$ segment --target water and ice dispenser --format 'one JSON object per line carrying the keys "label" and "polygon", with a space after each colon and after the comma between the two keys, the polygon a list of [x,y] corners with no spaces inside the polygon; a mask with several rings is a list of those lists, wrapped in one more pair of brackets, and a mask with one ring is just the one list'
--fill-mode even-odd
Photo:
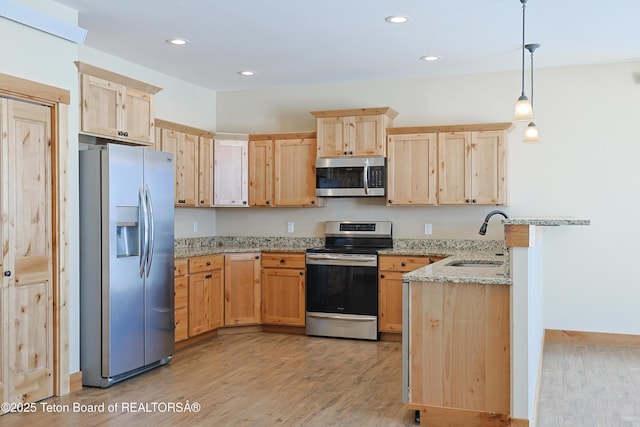
{"label": "water and ice dispenser", "polygon": [[139,208],[136,206],[117,206],[116,234],[117,250],[117,257],[140,256],[139,217]]}

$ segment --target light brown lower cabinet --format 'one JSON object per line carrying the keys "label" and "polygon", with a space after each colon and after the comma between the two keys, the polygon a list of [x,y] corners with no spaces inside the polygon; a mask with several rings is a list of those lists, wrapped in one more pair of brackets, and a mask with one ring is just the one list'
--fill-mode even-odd
{"label": "light brown lower cabinet", "polygon": [[205,256],[189,258],[189,274],[188,278],[189,290],[189,304],[188,308],[189,318],[189,337],[204,333],[222,326],[224,307],[224,255]]}
{"label": "light brown lower cabinet", "polygon": [[506,285],[427,282],[409,282],[407,306],[409,310],[408,347],[407,359],[403,360],[408,378],[407,402],[410,409],[421,410],[421,425],[472,425],[495,426],[510,425],[510,287]]}
{"label": "light brown lower cabinet", "polygon": [[175,333],[175,342],[183,341],[189,337],[188,320],[188,305],[189,301],[188,284],[188,279],[187,275],[188,269],[188,259],[184,258],[185,259],[176,259],[174,265],[174,311]]}
{"label": "light brown lower cabinet", "polygon": [[272,325],[305,326],[305,254],[275,253],[265,253],[262,257],[262,323]]}
{"label": "light brown lower cabinet", "polygon": [[378,328],[379,332],[385,332],[398,333],[402,332],[402,275],[409,272],[429,264],[431,261],[429,256],[410,256],[388,255],[380,255],[379,260],[379,305]]}
{"label": "light brown lower cabinet", "polygon": [[260,261],[261,257],[260,253],[224,254],[224,326],[260,324],[261,320],[261,310]]}

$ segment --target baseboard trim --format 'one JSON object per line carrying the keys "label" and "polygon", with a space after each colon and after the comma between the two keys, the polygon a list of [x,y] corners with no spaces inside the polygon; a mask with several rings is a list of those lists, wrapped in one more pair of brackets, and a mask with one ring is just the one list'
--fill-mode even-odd
{"label": "baseboard trim", "polygon": [[402,333],[397,333],[381,332],[379,335],[379,340],[382,341],[401,342],[402,340]]}
{"label": "baseboard trim", "polygon": [[545,344],[554,343],[568,343],[593,345],[640,348],[640,335],[606,333],[582,331],[558,330],[546,329],[544,336]]}
{"label": "baseboard trim", "polygon": [[[470,410],[455,408],[434,406],[430,405],[408,404],[408,409],[420,410],[420,426],[455,427],[463,426],[476,427],[509,427],[514,425],[513,421],[509,415],[500,413],[475,410]],[[517,423],[516,426],[521,427],[525,427],[525,424]]]}
{"label": "baseboard trim", "polygon": [[305,326],[296,326],[274,325],[263,325],[263,332],[272,333],[280,333],[289,334],[304,335],[306,334],[306,330]]}
{"label": "baseboard trim", "polygon": [[219,336],[226,335],[248,333],[259,332],[263,332],[263,325],[249,325],[231,326],[219,328],[217,332]]}
{"label": "baseboard trim", "polygon": [[69,382],[70,386],[69,391],[71,393],[82,389],[82,371],[77,371],[79,372],[71,373],[69,376]]}

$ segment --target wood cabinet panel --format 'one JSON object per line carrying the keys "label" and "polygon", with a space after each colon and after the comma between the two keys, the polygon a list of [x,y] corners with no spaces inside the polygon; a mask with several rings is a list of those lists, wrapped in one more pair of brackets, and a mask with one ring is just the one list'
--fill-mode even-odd
{"label": "wood cabinet panel", "polygon": [[194,336],[220,327],[222,323],[224,308],[224,275],[222,269],[218,268],[202,273],[189,274],[188,278],[189,282],[189,337]]}
{"label": "wood cabinet panel", "polygon": [[235,136],[233,140],[223,134],[216,134],[214,142],[214,206],[248,206],[248,135]]}
{"label": "wood cabinet panel", "polygon": [[271,206],[273,202],[273,184],[272,182],[274,173],[273,154],[273,140],[257,140],[249,142],[249,204],[252,206]]}
{"label": "wood cabinet panel", "polygon": [[390,135],[387,144],[387,205],[399,206],[404,205],[437,205],[437,134],[433,133],[427,134],[410,134]]}
{"label": "wood cabinet panel", "polygon": [[217,255],[212,255],[195,257],[189,258],[188,262],[190,274],[195,273],[203,272],[224,267],[224,254],[215,254]]}
{"label": "wood cabinet panel", "polygon": [[261,289],[260,282],[261,278],[260,269],[260,254],[254,253],[243,253],[239,254],[227,254],[224,256],[225,260],[224,295],[224,324],[228,326],[236,325],[257,324],[261,322]]}
{"label": "wood cabinet panel", "polygon": [[213,198],[214,150],[213,139],[201,136],[199,137],[198,162],[197,174],[198,176],[198,206],[203,207],[209,207],[213,206]]}
{"label": "wood cabinet panel", "polygon": [[496,285],[411,282],[409,292],[411,316],[410,320],[409,347],[410,384],[409,403],[508,414],[510,410],[510,372],[509,287]]}
{"label": "wood cabinet panel", "polygon": [[175,342],[178,342],[187,339],[189,335],[188,320],[189,295],[188,290],[188,278],[185,276],[179,276],[174,278],[174,293],[175,291],[174,301]]}
{"label": "wood cabinet panel", "polygon": [[262,253],[262,268],[286,268],[305,269],[305,254],[291,253]]}
{"label": "wood cabinet panel", "polygon": [[[249,152],[249,205],[254,206],[284,206],[297,207],[316,206],[315,180],[316,140],[311,133],[270,134],[250,135]],[[273,139],[256,139],[261,137],[270,137]]]}
{"label": "wood cabinet panel", "polygon": [[378,260],[379,278],[379,319],[378,330],[381,332],[402,332],[403,305],[402,302],[402,275],[408,272],[413,271],[430,263],[430,258],[426,256],[382,255],[381,255]]}
{"label": "wood cabinet panel", "polygon": [[80,74],[81,88],[81,132],[86,134],[109,138],[127,143],[143,145],[153,145],[155,140],[154,119],[154,94],[88,74]]}
{"label": "wood cabinet panel", "polygon": [[316,204],[315,187],[315,163],[316,139],[312,138],[300,139],[274,140],[274,176],[273,180],[274,190],[274,201],[276,206],[312,206]]}
{"label": "wood cabinet panel", "polygon": [[174,264],[174,276],[182,276],[187,274],[188,272],[189,260],[186,258],[182,258],[180,259],[175,259]]}
{"label": "wood cabinet panel", "polygon": [[393,119],[397,116],[397,112],[387,106],[379,108],[369,108],[349,110],[317,111],[312,113],[317,119],[317,157],[366,156],[386,156],[386,128],[393,126]]}
{"label": "wood cabinet panel", "polygon": [[296,326],[305,326],[305,276],[304,270],[298,269],[276,268],[264,268],[262,271],[262,322],[266,324]]}

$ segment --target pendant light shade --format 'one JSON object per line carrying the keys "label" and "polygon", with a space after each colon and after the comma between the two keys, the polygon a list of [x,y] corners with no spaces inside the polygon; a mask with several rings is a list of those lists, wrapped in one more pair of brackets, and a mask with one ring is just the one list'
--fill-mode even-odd
{"label": "pendant light shade", "polygon": [[525,130],[524,139],[523,141],[526,143],[535,143],[539,142],[539,132],[537,127],[534,122],[530,122]]}
{"label": "pendant light shade", "polygon": [[532,105],[530,101],[526,95],[522,94],[518,99],[515,106],[514,121],[528,121],[533,120],[533,109]]}

